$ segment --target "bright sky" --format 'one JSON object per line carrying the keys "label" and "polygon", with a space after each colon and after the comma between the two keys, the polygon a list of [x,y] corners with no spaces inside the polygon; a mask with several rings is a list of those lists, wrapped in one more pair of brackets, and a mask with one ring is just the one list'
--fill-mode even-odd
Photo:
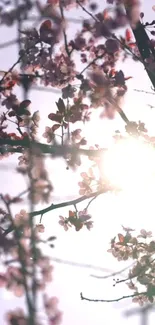
{"label": "bright sky", "polygon": [[[55,244],[55,248],[52,252],[53,256],[62,259],[82,263],[90,264],[114,271],[119,270],[126,265],[122,263],[118,263],[107,251],[110,240],[114,235],[121,231],[121,225],[128,226],[138,229],[145,228],[151,231],[154,225],[154,209],[153,196],[144,190],[139,193],[133,193],[125,192],[116,196],[111,194],[103,195],[91,204],[90,211],[94,221],[94,227],[90,232],[85,230],[78,232],[71,230],[66,232],[58,224],[58,219],[59,215],[68,216],[68,209],[55,210],[45,215],[43,220],[46,230],[46,235],[56,235],[57,239]],[[93,298],[111,299],[130,293],[125,285],[112,286],[113,282],[112,279],[104,280],[92,278],[90,274],[101,275],[109,274],[106,272],[102,273],[94,270],[55,263],[54,282],[48,289],[49,294],[58,296],[60,300],[60,308],[64,311],[64,315],[62,325],[67,325],[71,324],[78,325],[88,325],[131,324],[139,319],[135,316],[130,319],[124,319],[123,312],[130,308],[134,308],[130,300],[125,300],[121,302],[113,304],[103,303],[89,303],[80,300],[80,292],[82,291],[84,295]],[[154,131],[155,109],[150,109],[148,104],[154,105],[154,97],[146,94],[135,92],[134,89],[141,89],[150,91],[150,83],[144,70],[140,63],[134,63],[129,59],[125,64],[120,66],[127,76],[134,77],[128,81],[129,90],[125,98],[123,108],[129,118],[136,121],[140,120],[146,123],[146,126],[152,134]],[[48,165],[50,175],[55,188],[53,195],[53,202],[59,202],[77,197],[78,193],[77,181],[80,177],[67,170],[64,162],[60,160],[59,163],[54,164],[50,162]],[[52,92],[42,92],[32,90],[29,95],[29,98],[32,102],[32,111],[39,110],[41,115],[41,135],[46,125],[50,126],[50,122],[47,117],[50,112],[55,108],[55,103],[61,94]],[[17,194],[27,187],[21,175],[14,172],[16,158],[12,157],[11,159],[1,161],[1,181],[3,193]],[[87,137],[92,144],[97,143],[100,138],[106,143],[110,143],[113,134],[115,130],[122,130],[124,126],[122,121],[119,116],[113,121],[101,120],[97,124],[93,121],[85,130]],[[17,57],[17,49],[15,45],[7,49],[0,51],[0,70],[7,70],[15,61]],[[17,305],[22,304],[22,299],[15,298],[8,292],[2,292],[1,297],[1,310],[10,308]],[[153,0],[143,0],[143,6],[146,18],[148,21],[155,19],[155,14],[151,9],[154,4]],[[16,37],[16,27],[8,28],[4,26],[2,35],[6,35],[4,40],[1,36],[1,42],[10,40]],[[4,324],[3,313],[0,316],[0,324]],[[151,315],[149,325],[153,325],[153,314]],[[77,207],[82,208],[86,206],[82,204]],[[73,24],[72,28],[78,28]],[[23,97],[19,92],[19,98]],[[92,128],[96,129],[92,133]]]}

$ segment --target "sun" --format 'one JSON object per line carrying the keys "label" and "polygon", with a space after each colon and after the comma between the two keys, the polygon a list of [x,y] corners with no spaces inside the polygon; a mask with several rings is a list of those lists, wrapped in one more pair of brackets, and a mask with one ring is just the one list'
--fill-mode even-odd
{"label": "sun", "polygon": [[103,173],[108,181],[113,185],[118,187],[123,190],[132,192],[135,191],[140,191],[149,190],[154,186],[155,188],[155,149],[154,147],[138,139],[131,138],[126,140],[121,140],[116,144],[112,145],[110,149],[104,154],[102,167]]}

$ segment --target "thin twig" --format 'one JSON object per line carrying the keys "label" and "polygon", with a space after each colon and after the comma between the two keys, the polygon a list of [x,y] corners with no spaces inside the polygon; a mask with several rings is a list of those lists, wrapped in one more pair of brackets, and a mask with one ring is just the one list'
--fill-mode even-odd
{"label": "thin twig", "polygon": [[86,209],[87,211],[90,205],[97,197],[98,196],[94,196],[89,202],[86,207]]}
{"label": "thin twig", "polygon": [[9,204],[14,203],[15,200],[21,197],[26,194],[30,191],[30,188],[27,189],[21,192],[17,195],[14,197],[12,197],[14,198],[10,200],[9,203]]}
{"label": "thin twig", "polygon": [[[67,136],[69,142],[70,140],[70,122],[68,122],[67,131]],[[67,115],[69,111],[69,99],[67,96]]]}
{"label": "thin twig", "polygon": [[[114,271],[98,266],[95,266],[91,264],[80,263],[66,260],[60,258],[54,257],[52,257],[52,259],[54,262],[69,265],[75,267],[85,268],[94,270],[103,272],[107,272],[111,274],[109,274],[101,277],[103,278],[101,279],[106,279],[121,274],[135,264],[136,263],[131,263],[133,264],[129,266],[116,272],[112,272]],[[90,275],[91,277],[95,277],[96,278],[97,276]]]}
{"label": "thin twig", "polygon": [[90,67],[99,59],[103,58],[104,56],[104,54],[103,54],[99,56],[96,56],[92,61],[87,64],[89,65],[85,65],[87,66],[78,74],[78,76],[81,75]]}
{"label": "thin twig", "polygon": [[155,92],[151,92],[143,90],[135,89],[133,90],[137,92],[142,92],[146,94],[155,95]]}
{"label": "thin twig", "polygon": [[92,17],[94,21],[95,20],[97,22],[98,22],[100,21],[96,18],[98,17],[96,17],[91,13],[82,5],[80,1],[76,0],[76,3],[81,7],[84,12],[86,12],[90,17],[91,15],[91,19]]}
{"label": "thin twig", "polygon": [[[63,27],[63,32],[65,47],[66,52],[68,56],[69,58],[71,53],[69,50],[68,46],[67,37],[65,29],[65,27]],[[62,0],[59,1],[59,6],[61,14],[61,15],[63,22],[63,24],[65,20],[63,8],[61,1],[62,3]]]}
{"label": "thin twig", "polygon": [[85,300],[91,302],[108,302],[106,303],[113,302],[117,302],[121,300],[132,298],[144,295],[146,296],[147,294],[146,290],[145,292],[137,293],[130,295],[123,296],[115,299],[93,299],[85,297],[84,298],[82,291],[80,294],[81,300]]}

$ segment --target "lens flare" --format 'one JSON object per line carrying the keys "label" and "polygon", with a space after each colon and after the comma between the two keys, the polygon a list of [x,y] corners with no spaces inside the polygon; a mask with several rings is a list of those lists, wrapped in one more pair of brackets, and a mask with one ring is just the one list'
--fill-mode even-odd
{"label": "lens flare", "polygon": [[137,139],[129,139],[127,140],[122,140],[118,143],[113,145],[107,152],[104,156],[103,163],[103,173],[108,181],[114,186],[117,186],[123,190],[136,191],[144,190],[149,189],[154,185],[155,188],[155,148],[152,146],[141,141]]}

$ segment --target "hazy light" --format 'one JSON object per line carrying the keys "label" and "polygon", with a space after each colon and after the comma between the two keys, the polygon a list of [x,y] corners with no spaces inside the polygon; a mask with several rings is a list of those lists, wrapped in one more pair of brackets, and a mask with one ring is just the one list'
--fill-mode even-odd
{"label": "hazy light", "polygon": [[103,172],[106,177],[111,184],[119,187],[123,190],[135,191],[139,191],[149,189],[154,185],[155,187],[155,150],[152,146],[145,143],[137,139],[131,139],[129,140],[123,140],[116,144],[111,147],[107,152],[104,158],[103,165]]}

